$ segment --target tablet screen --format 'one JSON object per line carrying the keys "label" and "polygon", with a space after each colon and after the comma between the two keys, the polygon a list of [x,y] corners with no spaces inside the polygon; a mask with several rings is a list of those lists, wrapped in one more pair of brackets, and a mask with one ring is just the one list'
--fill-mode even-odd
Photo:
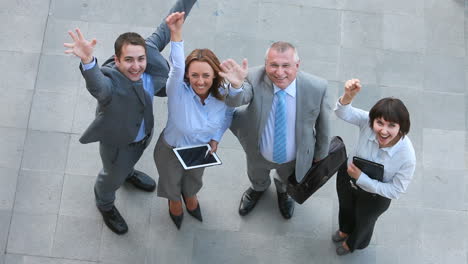
{"label": "tablet screen", "polygon": [[175,148],[173,149],[175,153],[185,170],[196,168],[217,165],[222,164],[219,158],[215,153],[209,154],[211,153],[205,154],[212,148],[207,144],[203,145],[194,146]]}

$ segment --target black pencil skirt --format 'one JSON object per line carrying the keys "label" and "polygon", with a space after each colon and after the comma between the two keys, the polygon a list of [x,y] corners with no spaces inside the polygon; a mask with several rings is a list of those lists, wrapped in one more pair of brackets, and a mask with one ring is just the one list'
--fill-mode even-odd
{"label": "black pencil skirt", "polygon": [[352,252],[356,249],[363,249],[367,247],[371,240],[375,224],[379,216],[389,208],[391,201],[391,199],[375,194],[367,192],[356,186],[355,181],[348,175],[346,161],[343,166],[339,169],[337,176],[336,185],[339,202],[339,231],[349,234],[346,242]]}

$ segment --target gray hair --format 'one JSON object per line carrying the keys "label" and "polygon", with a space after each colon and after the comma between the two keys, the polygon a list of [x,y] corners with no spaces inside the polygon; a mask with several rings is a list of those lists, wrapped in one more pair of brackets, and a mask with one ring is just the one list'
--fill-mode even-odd
{"label": "gray hair", "polygon": [[292,44],[288,42],[279,41],[272,43],[265,53],[265,62],[270,51],[272,49],[280,53],[286,52],[287,50],[292,49],[293,49],[294,54],[294,58],[295,62],[299,62],[300,60],[296,47]]}

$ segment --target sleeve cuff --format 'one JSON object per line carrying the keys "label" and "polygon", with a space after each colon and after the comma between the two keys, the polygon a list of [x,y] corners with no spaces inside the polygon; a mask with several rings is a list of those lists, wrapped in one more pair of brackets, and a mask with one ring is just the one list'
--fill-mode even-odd
{"label": "sleeve cuff", "polygon": [[356,183],[357,184],[364,189],[370,191],[374,192],[373,184],[373,180],[366,174],[362,172]]}
{"label": "sleeve cuff", "polygon": [[81,62],[80,62],[84,71],[91,69],[96,65],[96,59],[94,56],[92,62],[88,63],[89,64],[84,64]]}
{"label": "sleeve cuff", "polygon": [[244,84],[242,84],[242,86],[238,88],[235,88],[231,86],[233,85],[229,83],[229,95],[236,95],[242,92],[243,90]]}

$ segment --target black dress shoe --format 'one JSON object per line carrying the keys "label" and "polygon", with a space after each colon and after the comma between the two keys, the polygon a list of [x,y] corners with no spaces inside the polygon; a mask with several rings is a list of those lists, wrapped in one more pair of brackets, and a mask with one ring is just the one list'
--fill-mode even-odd
{"label": "black dress shoe", "polygon": [[293,216],[295,204],[295,201],[285,192],[283,193],[277,192],[278,200],[278,204],[280,212],[285,219],[289,219]]}
{"label": "black dress shoe", "polygon": [[104,210],[99,209],[103,217],[103,219],[107,227],[113,231],[114,233],[119,234],[119,235],[124,234],[128,231],[128,227],[124,219],[120,214],[116,207],[114,205],[111,210],[107,211],[102,211]]}
{"label": "black dress shoe", "polygon": [[182,195],[184,202],[186,206],[187,212],[192,216],[201,222],[203,222],[203,220],[200,207],[200,203],[201,202],[197,201],[197,207],[195,209],[191,210],[188,209],[187,206],[184,195]]}
{"label": "black dress shoe", "polygon": [[239,213],[242,217],[243,216],[247,215],[255,206],[257,202],[264,192],[265,191],[256,191],[249,187],[244,193],[241,199],[239,207]]}
{"label": "black dress shoe", "polygon": [[126,181],[131,183],[132,184],[137,188],[148,192],[152,192],[156,189],[156,185],[155,181],[151,177],[144,173],[140,171],[134,170],[134,172],[130,175],[132,176],[127,177]]}
{"label": "black dress shoe", "polygon": [[[183,213],[180,215],[173,215],[170,210],[170,207],[169,210],[169,214],[171,219],[176,226],[178,230],[179,229],[180,229],[183,219]],[[170,202],[169,201],[168,199],[168,206]]]}

